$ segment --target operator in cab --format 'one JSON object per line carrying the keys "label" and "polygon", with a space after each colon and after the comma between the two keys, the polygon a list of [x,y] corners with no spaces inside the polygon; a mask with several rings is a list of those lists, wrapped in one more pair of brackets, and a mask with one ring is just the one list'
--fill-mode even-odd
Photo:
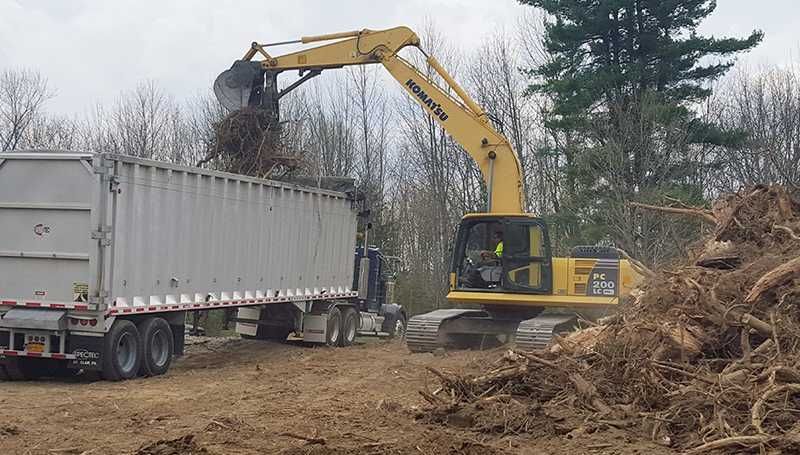
{"label": "operator in cab", "polygon": [[502,257],[504,248],[503,237],[503,232],[498,230],[493,233],[492,238],[493,243],[495,243],[495,247],[493,251],[483,251],[481,254],[481,258],[486,261],[496,260],[500,260]]}
{"label": "operator in cab", "polygon": [[483,285],[479,287],[488,288],[495,288],[499,286],[502,274],[502,267],[500,263],[504,249],[503,234],[502,230],[495,230],[492,235],[491,241],[494,245],[494,249],[480,252],[481,262],[477,270],[480,276],[480,281]]}

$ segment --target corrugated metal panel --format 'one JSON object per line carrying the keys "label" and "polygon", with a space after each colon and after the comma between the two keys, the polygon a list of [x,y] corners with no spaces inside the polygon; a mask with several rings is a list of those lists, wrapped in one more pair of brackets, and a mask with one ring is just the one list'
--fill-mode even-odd
{"label": "corrugated metal panel", "polygon": [[[180,305],[214,302],[300,300],[325,298],[350,292],[356,224],[355,212],[345,194],[126,157],[102,155],[112,163],[113,182],[103,181],[91,171],[101,160],[90,155],[29,153],[0,155],[0,298],[22,299],[35,298],[35,290],[47,289],[48,296],[37,300],[73,302],[74,284],[89,283],[91,295],[97,290],[97,270],[104,270],[103,283],[114,313],[175,309]],[[111,247],[103,254],[90,233],[104,223],[111,226]],[[33,231],[39,223],[51,228],[48,236],[40,236]]]}
{"label": "corrugated metal panel", "polygon": [[351,202],[344,194],[225,174],[180,167],[125,157],[113,157],[118,188],[113,204],[113,270],[111,293],[118,307],[165,306],[214,300],[292,298],[298,300],[314,299],[349,292],[352,281],[352,253],[355,241],[356,219]]}

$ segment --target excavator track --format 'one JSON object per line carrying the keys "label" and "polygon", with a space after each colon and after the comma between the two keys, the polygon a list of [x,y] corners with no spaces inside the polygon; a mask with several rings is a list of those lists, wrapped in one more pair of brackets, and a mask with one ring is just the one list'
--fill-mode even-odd
{"label": "excavator track", "polygon": [[443,348],[444,344],[441,339],[440,334],[440,327],[446,322],[466,316],[480,316],[485,315],[485,312],[477,310],[457,309],[442,309],[412,317],[408,322],[406,330],[406,342],[408,347],[411,352],[419,353],[424,352],[432,352],[439,348]]}
{"label": "excavator track", "polygon": [[529,351],[529,350],[544,349],[552,340],[556,331],[570,328],[576,321],[576,315],[546,314],[520,322],[516,332],[515,340],[515,344],[518,349]]}

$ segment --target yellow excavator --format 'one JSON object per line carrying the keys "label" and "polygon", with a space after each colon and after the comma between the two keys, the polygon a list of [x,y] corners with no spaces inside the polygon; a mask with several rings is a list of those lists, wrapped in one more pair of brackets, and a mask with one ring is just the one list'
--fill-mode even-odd
{"label": "yellow excavator", "polygon": [[[543,220],[524,211],[524,192],[519,159],[508,140],[492,126],[489,116],[448,73],[435,58],[422,50],[418,36],[406,26],[382,30],[367,30],[303,37],[298,40],[264,44],[254,42],[244,56],[215,80],[214,90],[219,101],[230,110],[251,107],[263,108],[279,121],[278,99],[324,70],[355,65],[382,64],[407,93],[469,154],[481,170],[488,193],[487,213],[469,213],[462,218],[455,238],[447,299],[458,308],[437,310],[410,318],[406,328],[406,342],[412,352],[425,352],[443,348],[468,348],[513,340],[518,347],[525,349],[540,348],[549,343],[554,333],[573,323],[576,315],[543,311],[548,308],[607,308],[618,304],[639,278],[626,260],[621,260],[616,249],[601,247],[575,247],[569,257],[552,258],[547,227]],[[447,88],[442,88],[398,53],[407,46],[419,50]],[[278,56],[268,54],[267,47],[319,42],[326,44]],[[299,70],[300,78],[282,90],[277,85],[278,74],[288,70]]]}

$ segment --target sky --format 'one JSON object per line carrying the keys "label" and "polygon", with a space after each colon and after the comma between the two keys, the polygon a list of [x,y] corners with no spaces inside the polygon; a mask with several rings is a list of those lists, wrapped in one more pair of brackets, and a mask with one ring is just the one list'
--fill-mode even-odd
{"label": "sky", "polygon": [[[513,30],[520,15],[532,7],[519,5],[515,0],[411,0],[395,1],[373,0],[289,0],[0,0],[0,68],[27,68],[37,70],[47,78],[56,95],[48,104],[48,111],[68,115],[85,113],[98,103],[109,104],[123,91],[132,89],[144,80],[154,80],[177,99],[184,99],[208,91],[217,75],[243,54],[251,41],[270,42],[294,39],[303,36],[367,28],[378,29],[407,25],[419,31],[429,21],[454,45],[465,51],[480,46],[482,40],[499,29]],[[788,64],[798,52],[798,38],[792,25],[800,9],[800,3],[795,0],[719,0],[717,11],[701,26],[700,33],[745,37],[754,29],[761,29],[767,34],[761,46],[741,60],[748,65]]]}

